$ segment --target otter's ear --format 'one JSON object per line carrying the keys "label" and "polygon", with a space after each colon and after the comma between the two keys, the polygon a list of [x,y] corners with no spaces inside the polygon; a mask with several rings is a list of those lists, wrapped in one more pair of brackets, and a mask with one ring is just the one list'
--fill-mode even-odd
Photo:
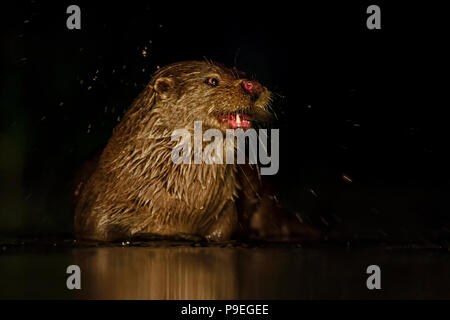
{"label": "otter's ear", "polygon": [[154,85],[154,89],[157,93],[162,99],[166,99],[170,94],[171,90],[174,88],[175,84],[174,80],[171,78],[165,77],[161,77],[156,80]]}

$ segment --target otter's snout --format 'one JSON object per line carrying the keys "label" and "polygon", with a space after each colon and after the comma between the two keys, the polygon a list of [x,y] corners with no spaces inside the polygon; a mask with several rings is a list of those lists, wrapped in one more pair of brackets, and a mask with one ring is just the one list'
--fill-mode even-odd
{"label": "otter's snout", "polygon": [[264,89],[262,85],[259,82],[250,80],[243,80],[241,83],[241,85],[245,92],[251,95],[252,95],[253,98],[256,99],[263,93]]}

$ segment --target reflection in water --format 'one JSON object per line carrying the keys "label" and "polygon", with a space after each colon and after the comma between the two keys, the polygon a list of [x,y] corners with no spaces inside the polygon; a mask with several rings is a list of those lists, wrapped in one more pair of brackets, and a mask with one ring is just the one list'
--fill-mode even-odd
{"label": "reflection in water", "polygon": [[[293,246],[277,246],[244,248],[238,247],[223,248],[219,247],[195,247],[154,242],[143,243],[148,246],[103,246],[89,247],[77,246],[44,246],[8,248],[0,253],[0,299],[18,298],[39,299],[224,299],[382,299],[435,299],[450,298],[450,278],[447,273],[450,268],[450,256],[448,252],[388,250],[379,247],[355,249],[336,248],[297,248]],[[68,290],[66,286],[66,267],[75,263],[81,267],[81,290]],[[368,290],[366,286],[366,268],[373,263],[381,267],[381,290]]]}
{"label": "reflection in water", "polygon": [[219,249],[209,248],[193,248],[187,247],[150,249],[146,248],[120,248],[111,248],[74,250],[75,262],[84,272],[83,276],[87,298],[104,299],[230,299],[237,298],[238,293],[236,269],[237,251],[224,248]]}

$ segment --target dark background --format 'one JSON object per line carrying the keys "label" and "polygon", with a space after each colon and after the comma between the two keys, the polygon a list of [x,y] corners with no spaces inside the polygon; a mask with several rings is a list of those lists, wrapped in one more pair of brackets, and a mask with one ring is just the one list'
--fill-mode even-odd
{"label": "dark background", "polygon": [[[158,66],[182,60],[207,58],[235,66],[254,76],[278,95],[276,110],[281,139],[280,171],[276,178],[280,188],[280,197],[285,205],[301,213],[306,220],[335,232],[342,232],[353,238],[408,241],[449,239],[450,233],[448,154],[448,121],[445,111],[448,107],[448,39],[443,8],[429,4],[366,2],[343,3],[309,1],[295,4],[288,2],[207,2],[195,5],[171,3],[62,1],[58,2],[26,1],[2,4],[1,37],[0,152],[0,234],[9,236],[59,234],[70,234],[72,227],[70,196],[72,179],[82,163],[105,145],[114,127],[132,101],[147,83]],[[366,9],[371,3],[381,6],[382,30],[368,30]],[[68,30],[66,9],[72,3],[81,7],[81,30]]]}

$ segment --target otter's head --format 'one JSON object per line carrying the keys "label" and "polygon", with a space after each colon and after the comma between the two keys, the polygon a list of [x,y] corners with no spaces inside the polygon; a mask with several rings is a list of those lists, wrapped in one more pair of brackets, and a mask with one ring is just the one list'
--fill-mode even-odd
{"label": "otter's head", "polygon": [[203,128],[217,128],[222,130],[240,128],[250,128],[253,121],[267,120],[268,116],[267,108],[271,98],[270,91],[258,82],[246,77],[245,73],[218,64],[205,61],[188,61],[169,65],[159,70],[154,76],[150,84],[153,88],[155,93],[155,108],[164,124],[173,128],[192,127],[193,121],[203,121]]}

